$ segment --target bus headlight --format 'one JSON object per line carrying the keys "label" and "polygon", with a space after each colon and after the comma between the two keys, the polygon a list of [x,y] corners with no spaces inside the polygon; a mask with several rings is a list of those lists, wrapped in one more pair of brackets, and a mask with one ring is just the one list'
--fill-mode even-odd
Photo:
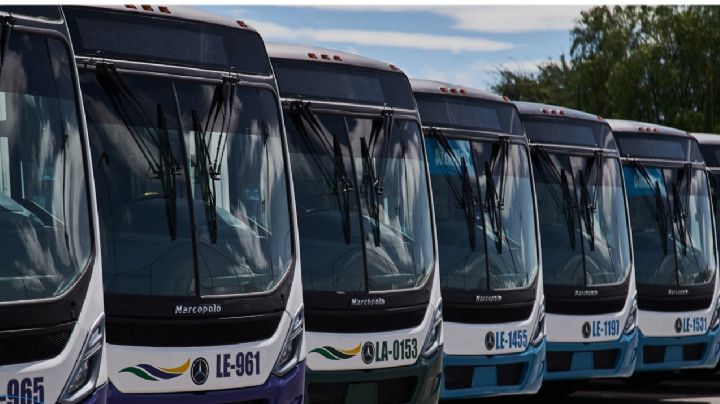
{"label": "bus headlight", "polygon": [[90,330],[87,336],[79,357],[59,397],[59,402],[65,404],[73,404],[79,402],[94,392],[96,387],[101,365],[105,334],[105,320],[103,314],[96,322]]}
{"label": "bus headlight", "polygon": [[276,376],[283,376],[295,367],[299,361],[302,353],[302,349],[304,333],[304,310],[302,306],[298,311],[293,320],[274,367],[273,372]]}
{"label": "bus headlight", "polygon": [[634,331],[637,326],[637,318],[638,310],[637,299],[636,295],[633,299],[633,302],[625,323],[623,332],[625,334],[629,334]]}
{"label": "bus headlight", "polygon": [[544,301],[540,306],[537,320],[529,343],[533,346],[538,346],[541,342],[545,334],[545,306]]}
{"label": "bus headlight", "polygon": [[423,346],[422,354],[424,357],[428,357],[435,353],[441,345],[442,327],[442,302],[436,307],[434,315],[433,322],[429,331],[426,338],[425,342]]}
{"label": "bus headlight", "polygon": [[712,319],[710,322],[710,329],[713,329],[720,325],[720,298],[718,298],[717,303],[716,301],[715,308],[713,314]]}

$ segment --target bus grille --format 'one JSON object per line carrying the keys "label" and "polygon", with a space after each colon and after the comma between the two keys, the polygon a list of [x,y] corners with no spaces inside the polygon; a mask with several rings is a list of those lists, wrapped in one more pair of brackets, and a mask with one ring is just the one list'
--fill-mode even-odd
{"label": "bus grille", "polygon": [[306,308],[305,312],[306,330],[316,332],[346,332],[350,333],[371,332],[379,332],[412,328],[422,324],[428,306],[423,305],[418,307],[387,310],[359,311],[342,311],[318,310]]}
{"label": "bus grille", "polygon": [[306,397],[307,403],[312,404],[333,404],[346,402],[346,397],[351,394],[356,398],[362,397],[368,402],[380,404],[393,404],[410,403],[417,387],[418,379],[414,376],[380,380],[372,382],[358,383],[335,382],[327,383],[311,383],[308,387],[308,397]]}
{"label": "bus grille", "polygon": [[279,325],[283,311],[262,315],[241,317],[205,319],[201,318],[185,319],[147,319],[108,317],[106,321],[106,336],[108,344],[138,346],[172,347],[207,346],[227,345],[268,339],[273,336]]}
{"label": "bus grille", "polygon": [[49,329],[39,329],[15,331],[6,331],[0,333],[0,366],[32,362],[54,358],[62,352],[69,340],[75,323],[69,323]]}

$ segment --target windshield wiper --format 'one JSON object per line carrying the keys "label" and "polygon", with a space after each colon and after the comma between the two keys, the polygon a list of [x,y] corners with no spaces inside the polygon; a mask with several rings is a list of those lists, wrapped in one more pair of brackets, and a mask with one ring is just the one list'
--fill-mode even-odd
{"label": "windshield wiper", "polygon": [[472,188],[469,172],[466,160],[464,156],[459,160],[447,139],[440,129],[432,128],[428,131],[429,136],[434,137],[441,146],[446,154],[450,157],[456,169],[458,175],[460,176],[462,185],[462,193],[458,191],[450,175],[444,172],[444,176],[456,200],[458,207],[462,208],[465,216],[471,250],[475,252],[476,246],[475,217],[475,208],[479,204]]}
{"label": "windshield wiper", "polygon": [[[603,164],[603,154],[601,150],[596,150],[592,161],[591,168],[586,176],[581,170],[580,176],[581,196],[581,206],[584,220],[589,239],[588,241],[591,252],[595,250],[595,217],[594,215],[597,210],[598,189],[601,185]],[[595,172],[595,178],[593,188],[593,197],[590,196],[588,180],[593,169]]]}
{"label": "windshield wiper", "polygon": [[[499,138],[497,147],[494,150],[490,160],[485,162],[486,192],[486,206],[493,232],[495,236],[495,243],[497,252],[502,255],[503,231],[502,213],[505,204],[504,200],[505,194],[504,190],[505,188],[507,171],[509,139],[504,136]],[[499,159],[503,159],[502,166],[502,172],[500,176],[500,182],[499,189],[495,182],[493,169]]]}
{"label": "windshield wiper", "polygon": [[[363,137],[361,139],[361,156],[363,161],[365,176],[363,180],[363,186],[368,206],[369,215],[373,221],[373,238],[376,247],[380,246],[380,196],[384,191],[383,179],[387,161],[387,153],[392,132],[393,120],[393,115],[392,110],[386,110],[381,113],[381,127],[374,125],[368,141]],[[375,150],[381,131],[385,134],[382,149],[379,156],[376,155]],[[373,157],[381,161],[381,166],[378,174],[376,171],[373,162]]]}
{"label": "windshield wiper", "polygon": [[2,77],[2,73],[4,65],[5,59],[9,45],[10,37],[14,27],[14,19],[9,16],[4,17],[0,17],[0,78]]}
{"label": "windshield wiper", "polygon": [[655,201],[655,205],[653,208],[652,204],[644,194],[642,195],[643,199],[650,210],[651,215],[655,219],[658,226],[661,247],[664,255],[668,255],[667,238],[667,215],[660,188],[659,181],[653,181],[646,167],[638,160],[631,160],[630,165],[636,169],[636,170],[651,189],[653,189]]}
{"label": "windshield wiper", "polygon": [[[177,226],[174,176],[182,174],[182,169],[172,153],[165,114],[161,104],[157,104],[157,123],[153,124],[144,107],[124,78],[114,65],[102,62],[96,65],[96,74],[98,82],[110,100],[118,116],[125,126],[130,136],[145,160],[152,177],[160,180],[166,207],[166,212],[171,240],[175,240],[177,235]],[[158,156],[154,155],[151,144],[146,141],[143,136],[134,126],[131,115],[137,116],[141,121],[142,127],[149,137],[152,144],[157,148]],[[129,104],[129,108],[126,108],[125,103]]]}
{"label": "windshield wiper", "polygon": [[[232,118],[233,106],[238,79],[231,77],[224,77],[222,83],[216,86],[211,104],[203,130],[203,141],[206,145],[208,162],[210,163],[208,170],[209,178],[215,180],[219,180],[221,175],[221,166],[227,143],[229,129],[232,123]],[[221,121],[214,158],[211,159],[209,149],[213,139],[215,126],[219,117],[221,117]],[[209,139],[204,139],[207,134]],[[210,124],[212,117],[212,124]]]}
{"label": "windshield wiper", "polygon": [[192,111],[192,115],[196,161],[197,175],[199,179],[201,190],[210,237],[212,244],[217,243],[217,214],[214,187],[215,185],[208,166],[209,156],[208,146],[204,139],[204,133],[200,125],[196,111]]}
{"label": "windshield wiper", "polygon": [[[346,244],[351,244],[350,199],[349,192],[354,190],[354,183],[348,174],[343,160],[342,149],[338,136],[330,135],[333,139],[331,147],[328,140],[328,136],[319,120],[312,110],[309,102],[295,101],[290,104],[289,112],[294,124],[322,175],[327,186],[332,189],[337,196],[342,220],[343,234]],[[321,153],[330,157],[334,172],[333,177],[329,174],[322,161]],[[318,152],[310,138],[311,132],[317,139],[323,151]]]}
{"label": "windshield wiper", "polygon": [[575,212],[577,208],[571,192],[565,169],[559,169],[546,150],[541,146],[535,146],[532,150],[539,163],[535,165],[539,168],[538,172],[546,183],[550,184],[550,179],[544,167],[548,168],[552,176],[561,187],[562,193],[562,198],[558,196],[551,186],[547,187],[556,205],[563,213],[565,218],[571,250],[576,250],[575,228],[576,230],[575,219]]}
{"label": "windshield wiper", "polygon": [[[692,164],[686,163],[676,183],[673,184],[673,193],[674,205],[673,214],[674,220],[677,224],[680,235],[682,250],[682,254],[686,256],[688,248],[688,240],[691,245],[691,249],[696,262],[698,264],[697,252],[693,245],[692,238],[689,232],[688,221],[687,206],[689,206],[689,199],[691,190],[692,170]],[[685,202],[683,205],[680,189],[684,180],[686,188],[685,193]]]}
{"label": "windshield wiper", "polygon": [[[232,124],[232,118],[233,106],[238,79],[231,77],[224,77],[222,82],[217,85],[215,89],[204,127],[200,126],[199,119],[195,110],[192,111],[194,142],[196,150],[196,167],[198,167],[198,174],[211,243],[217,243],[217,205],[215,187],[215,182],[221,179],[223,160],[228,138],[229,129]],[[210,149],[218,118],[221,118],[220,129],[218,133],[217,144],[214,156],[211,156]]]}
{"label": "windshield wiper", "polygon": [[164,196],[166,204],[166,212],[171,238],[171,240],[176,240],[177,236],[177,217],[176,194],[175,181],[174,176],[180,174],[181,170],[179,166],[173,164],[173,160],[167,157],[172,155],[169,132],[165,115],[162,105],[158,104],[158,128],[160,132],[160,138],[159,147],[161,156],[160,177],[161,183],[165,194]]}

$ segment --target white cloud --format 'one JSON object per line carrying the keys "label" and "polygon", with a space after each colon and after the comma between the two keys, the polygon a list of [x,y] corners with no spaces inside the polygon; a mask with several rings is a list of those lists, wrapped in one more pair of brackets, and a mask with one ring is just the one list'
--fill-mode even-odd
{"label": "white cloud", "polygon": [[575,20],[579,17],[581,11],[588,8],[587,6],[481,6],[479,7],[454,7],[436,8],[431,11],[437,14],[447,16],[455,21],[453,28],[470,31],[493,33],[509,33],[558,30],[568,30],[572,28]]}
{"label": "white cloud", "polygon": [[290,28],[273,22],[253,20],[245,20],[252,26],[257,29],[264,39],[290,41],[337,43],[352,45],[392,47],[440,51],[449,51],[453,53],[468,52],[489,52],[506,50],[516,47],[512,43],[473,37],[438,35],[419,33],[349,29],[320,29],[304,27],[296,28]]}
{"label": "white cloud", "polygon": [[322,6],[319,8],[350,12],[392,12],[397,13],[420,12],[426,12],[450,18],[454,23],[451,27],[460,30],[489,33],[516,33],[553,30],[557,32],[572,29],[575,19],[580,18],[580,12],[591,7],[586,5],[540,6],[515,5],[509,6],[500,6],[480,5],[478,6],[448,6],[444,7],[430,6]]}

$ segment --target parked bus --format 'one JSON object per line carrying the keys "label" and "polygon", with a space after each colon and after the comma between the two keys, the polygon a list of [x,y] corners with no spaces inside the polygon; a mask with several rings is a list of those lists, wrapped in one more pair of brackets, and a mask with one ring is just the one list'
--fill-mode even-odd
{"label": "parked bus", "polygon": [[618,120],[608,120],[614,133],[621,153],[631,220],[635,256],[638,297],[639,346],[636,370],[642,371],[715,366],[720,355],[720,339],[718,331],[718,291],[716,238],[706,166],[697,141],[685,131],[653,124]]}
{"label": "parked bus", "polygon": [[88,141],[72,49],[60,6],[33,7],[0,5],[0,205],[2,214],[0,218],[0,258],[3,263],[0,269],[0,403],[104,403],[107,389],[101,264],[91,164],[88,160]]}
{"label": "parked bus", "polygon": [[697,139],[699,143],[700,150],[707,167],[710,184],[710,193],[715,224],[716,232],[716,239],[717,241],[720,230],[720,226],[717,225],[720,218],[720,205],[718,201],[718,194],[720,183],[720,135],[716,134],[697,133],[690,134]]}
{"label": "parked bus", "polygon": [[598,116],[557,106],[517,102],[530,145],[537,195],[542,254],[546,317],[547,359],[545,381],[605,377],[626,377],[632,374],[635,366],[637,341],[637,307],[630,227],[619,152],[609,125]]}
{"label": "parked bus", "polygon": [[306,392],[309,403],[433,403],[438,400],[442,355],[442,311],[431,194],[420,121],[408,79],[396,66],[339,51],[303,46],[272,44],[268,48],[282,98],[293,173],[303,267],[303,280],[308,350]]}
{"label": "parked bus", "polygon": [[304,324],[299,258],[287,151],[276,84],[262,38],[242,21],[230,22],[213,15],[177,7],[127,5],[107,7],[64,7],[74,47],[88,122],[98,200],[103,256],[110,402],[250,402],[301,403],[304,384]]}
{"label": "parked bus", "polygon": [[545,354],[543,293],[535,199],[527,141],[517,108],[505,98],[474,89],[436,81],[411,80],[422,122],[431,179],[440,258],[440,282],[443,300],[444,340],[443,379],[440,392],[443,399],[475,397],[506,394],[534,393],[539,390],[544,372]]}

